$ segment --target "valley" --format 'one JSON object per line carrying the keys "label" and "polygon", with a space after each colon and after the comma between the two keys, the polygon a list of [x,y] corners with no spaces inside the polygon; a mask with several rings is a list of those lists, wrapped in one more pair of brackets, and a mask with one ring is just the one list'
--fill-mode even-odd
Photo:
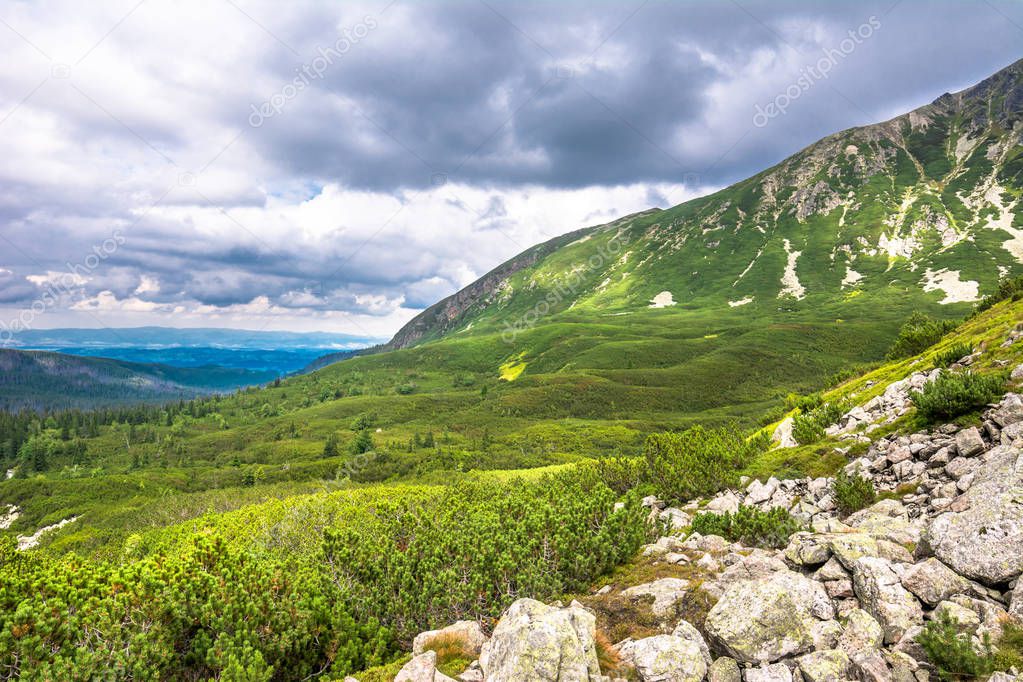
{"label": "valley", "polygon": [[[636,213],[534,246],[421,313],[385,344],[281,378],[263,368],[147,367],[119,361],[2,350],[0,430],[0,642],[0,677],[49,679],[396,680],[587,680],[702,680],[713,665],[733,666],[723,679],[787,680],[883,679],[903,671],[958,675],[962,661],[938,660],[917,637],[946,610],[994,635],[1003,657],[990,652],[969,671],[1009,671],[1023,655],[1010,625],[995,631],[985,613],[1019,611],[1021,564],[973,572],[942,524],[975,536],[983,490],[1018,472],[1018,396],[1023,380],[1023,212],[1023,60],[976,85],[886,122],[836,133],[744,181],[676,206]],[[952,564],[961,585],[937,600],[893,586],[931,559]],[[552,644],[580,654],[547,657],[528,647],[531,623],[589,622]],[[456,641],[424,651],[419,633],[470,620],[491,648]],[[1018,549],[1018,499],[992,510],[1006,530],[1004,544],[987,537],[977,552]],[[853,632],[854,609],[877,621],[881,640],[841,649],[839,634]],[[766,614],[752,644],[742,634],[743,599]],[[655,644],[683,650],[671,665],[644,662]],[[837,674],[798,656],[841,650]],[[650,615],[665,587],[676,611]],[[795,593],[792,612],[771,601],[780,593]],[[800,632],[789,638],[781,622],[794,612]],[[91,409],[79,393],[106,398],[103,409]],[[967,606],[938,606],[968,593]],[[742,513],[753,530],[732,529]],[[861,544],[842,550],[842,533]],[[535,676],[548,657],[553,672]]]}

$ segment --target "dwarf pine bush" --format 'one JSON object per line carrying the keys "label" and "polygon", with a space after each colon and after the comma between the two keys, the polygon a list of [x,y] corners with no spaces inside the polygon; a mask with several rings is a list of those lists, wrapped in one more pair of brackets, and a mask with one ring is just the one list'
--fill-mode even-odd
{"label": "dwarf pine bush", "polygon": [[920,416],[929,422],[933,422],[949,420],[974,411],[997,399],[1002,393],[1005,382],[1005,375],[1001,373],[991,374],[980,374],[968,371],[962,372],[944,372],[935,380],[924,385],[920,391],[911,393],[910,397]]}
{"label": "dwarf pine bush", "polygon": [[734,428],[712,429],[697,426],[680,433],[663,433],[650,435],[645,444],[643,481],[652,485],[658,495],[667,501],[674,503],[712,494],[737,482],[738,472],[769,447],[771,438],[762,432],[749,438],[742,432]]}
{"label": "dwarf pine bush", "polygon": [[722,514],[708,513],[699,514],[692,520],[692,529],[704,535],[712,534],[721,536],[732,542],[739,542],[747,546],[766,548],[781,548],[786,546],[791,535],[803,529],[800,523],[784,509],[776,507],[764,512],[756,507],[741,505],[735,514],[728,512]]}
{"label": "dwarf pine bush", "polygon": [[836,476],[832,484],[832,488],[838,510],[843,516],[848,515],[867,507],[875,502],[877,494],[873,485],[870,480],[864,477],[857,471],[850,474],[841,470]]}
{"label": "dwarf pine bush", "polygon": [[937,320],[919,312],[914,312],[906,321],[900,330],[898,337],[886,356],[890,360],[896,360],[912,356],[920,353],[936,343],[947,333],[956,327],[956,323],[948,320]]}

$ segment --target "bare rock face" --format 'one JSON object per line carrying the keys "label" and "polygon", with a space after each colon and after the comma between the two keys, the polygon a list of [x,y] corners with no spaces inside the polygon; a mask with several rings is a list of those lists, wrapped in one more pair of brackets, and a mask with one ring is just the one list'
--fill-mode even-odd
{"label": "bare rock face", "polygon": [[706,630],[713,640],[732,657],[746,663],[767,663],[808,651],[814,646],[814,626],[816,621],[833,619],[834,611],[829,598],[821,584],[797,573],[787,570],[778,572],[767,578],[731,585],[707,615]]}
{"label": "bare rock face", "polygon": [[973,484],[962,497],[965,501],[964,511],[945,513],[934,519],[928,530],[928,538],[936,556],[958,574],[988,585],[997,585],[1011,581],[1023,573],[1023,453],[1018,449],[1007,446],[999,446],[985,453],[985,463],[976,470]]}
{"label": "bare rock face", "polygon": [[860,557],[853,566],[854,589],[865,611],[875,618],[882,627],[885,643],[891,644],[899,641],[908,629],[922,622],[923,616],[921,605],[913,595],[902,586],[898,575],[887,560],[875,557]]}
{"label": "bare rock face", "polygon": [[483,647],[480,663],[488,682],[599,682],[601,677],[595,644],[595,616],[581,607],[555,608],[531,599],[520,599],[511,605],[501,618],[490,641]]}

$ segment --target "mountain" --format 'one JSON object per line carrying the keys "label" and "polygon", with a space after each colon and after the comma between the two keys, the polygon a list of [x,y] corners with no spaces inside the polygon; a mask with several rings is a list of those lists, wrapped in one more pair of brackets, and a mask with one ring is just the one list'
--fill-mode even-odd
{"label": "mountain", "polygon": [[216,392],[227,391],[273,380],[277,373],[215,367],[193,368],[178,368],[164,365],[133,363],[103,358],[89,358],[46,352],[0,349],[0,410],[15,411],[22,410],[86,409],[185,399]]}
{"label": "mountain", "polygon": [[782,308],[797,311],[831,305],[842,318],[871,310],[851,303],[860,296],[878,303],[893,297],[910,297],[921,304],[952,305],[976,300],[1006,274],[1020,271],[1023,260],[1023,223],[1017,206],[1023,181],[1020,116],[1023,106],[1023,59],[965,91],[943,95],[930,104],[883,123],[848,130],[826,137],[760,174],[715,193],[666,210],[653,210],[566,235],[525,251],[456,294],[427,309],[396,334],[386,348],[398,349],[461,332],[501,331],[508,338],[533,325],[531,317],[546,325],[562,317],[649,316],[651,307],[728,312],[740,307],[747,318]]}

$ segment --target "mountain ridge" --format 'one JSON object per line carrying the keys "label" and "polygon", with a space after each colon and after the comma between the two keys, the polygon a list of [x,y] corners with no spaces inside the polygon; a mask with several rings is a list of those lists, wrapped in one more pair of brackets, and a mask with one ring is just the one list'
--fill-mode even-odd
{"label": "mountain ridge", "polygon": [[[723,255],[710,267],[739,275],[729,282],[716,282],[716,296],[733,289],[732,306],[754,304],[769,278],[752,276],[755,286],[745,287],[743,281],[761,258],[770,262],[778,297],[798,300],[823,288],[834,298],[865,289],[864,279],[896,270],[903,287],[943,293],[943,304],[971,302],[1023,263],[1023,232],[1015,213],[1022,172],[1019,119],[1023,106],[1023,60],[1019,60],[976,84],[956,93],[945,93],[930,103],[886,121],[837,132],[803,148],[772,167],[711,194],[663,210],[653,209],[574,231],[527,249],[455,294],[428,308],[395,334],[380,350],[405,348],[470,328],[494,309],[509,308],[507,291],[497,297],[497,290],[520,285],[511,297],[526,291],[550,292],[541,280],[525,277],[573,245],[613,226],[628,228],[632,243],[646,242],[645,257],[661,260],[658,250],[680,251],[679,266],[650,278],[643,296],[629,295],[636,287],[620,292],[626,296],[592,297],[603,309],[636,309],[660,294],[671,294],[670,300],[692,298],[676,293],[684,265],[703,265],[707,255],[684,250],[686,243],[717,232],[722,239],[703,238],[706,249],[744,250],[748,259],[741,262]],[[815,274],[818,282],[804,282],[800,271],[811,257],[818,262],[826,255],[834,271],[843,266],[841,276]],[[980,268],[978,252],[947,257],[965,242],[983,241],[976,252],[1003,249]],[[853,268],[855,260],[881,261],[872,274]],[[763,240],[736,239],[734,233],[760,231]],[[1003,230],[1009,238],[996,244],[985,230]],[[814,252],[806,245],[830,240],[832,249]],[[594,283],[611,286],[609,266]],[[826,219],[831,235],[811,233]],[[711,294],[706,283],[696,283],[698,294]],[[574,258],[575,264],[589,261],[585,251]],[[582,302],[579,295],[556,313]],[[526,294],[535,304],[544,297]],[[921,276],[909,276],[925,265]],[[873,286],[884,285],[879,276]]]}

